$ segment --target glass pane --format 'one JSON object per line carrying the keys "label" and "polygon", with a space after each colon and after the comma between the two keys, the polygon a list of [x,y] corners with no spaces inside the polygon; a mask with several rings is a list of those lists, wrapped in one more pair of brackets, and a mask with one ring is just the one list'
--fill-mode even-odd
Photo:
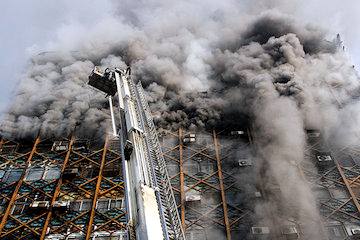
{"label": "glass pane", "polygon": [[60,178],[60,174],[61,172],[59,168],[55,167],[53,168],[51,168],[47,169],[47,170],[44,177],[45,180],[53,180],[58,179]]}
{"label": "glass pane", "polygon": [[99,212],[103,212],[107,211],[109,200],[107,199],[103,200],[99,200],[97,204],[97,209]]}
{"label": "glass pane", "polygon": [[111,234],[111,240],[124,240],[125,238],[125,234],[124,234],[120,232],[115,232]]}
{"label": "glass pane", "polygon": [[23,172],[23,170],[12,170],[8,171],[6,175],[8,175],[4,178],[6,183],[8,183],[15,182],[19,180]]}
{"label": "glass pane", "polygon": [[34,168],[30,169],[26,177],[26,180],[29,181],[36,181],[41,179],[43,175],[44,169],[40,168]]}
{"label": "glass pane", "polygon": [[110,208],[112,209],[117,208],[121,208],[122,206],[122,199],[114,199],[110,201],[112,202],[111,203]]}
{"label": "glass pane", "polygon": [[111,240],[110,236],[98,236],[94,238],[97,240]]}
{"label": "glass pane", "polygon": [[84,200],[82,206],[81,211],[86,211],[90,209],[92,204],[91,200]]}

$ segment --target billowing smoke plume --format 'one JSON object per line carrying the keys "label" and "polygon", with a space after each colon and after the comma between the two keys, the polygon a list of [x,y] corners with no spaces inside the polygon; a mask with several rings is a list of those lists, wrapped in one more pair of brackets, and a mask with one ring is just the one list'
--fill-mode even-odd
{"label": "billowing smoke plume", "polygon": [[[101,21],[91,29],[63,29],[61,34],[65,40],[50,44],[55,51],[36,55],[30,61],[13,102],[1,124],[1,135],[8,137],[24,137],[36,135],[40,131],[42,135],[55,136],[70,134],[77,125],[77,133],[88,136],[102,136],[109,126],[109,112],[105,96],[86,85],[87,78],[94,65],[109,67],[131,65],[134,80],[142,82],[148,94],[148,99],[159,128],[175,129],[179,127],[204,129],[247,126],[253,129],[259,160],[266,169],[263,178],[272,177],[278,182],[284,201],[291,201],[297,206],[299,218],[309,222],[307,218],[315,220],[319,218],[311,192],[298,174],[292,163],[301,161],[304,156],[305,135],[304,128],[321,129],[328,139],[342,139],[337,144],[356,144],[358,135],[348,132],[358,132],[356,124],[360,118],[358,101],[360,82],[355,70],[342,50],[338,39],[326,41],[326,32],[313,26],[303,25],[290,17],[275,10],[246,14],[243,4],[230,0],[210,2],[196,1],[191,3],[186,1],[148,1],[140,3],[135,1],[122,1],[122,6],[117,6],[115,15]],[[317,231],[309,226],[305,229],[312,240],[317,238]],[[341,126],[346,126],[346,131],[337,131]]]}

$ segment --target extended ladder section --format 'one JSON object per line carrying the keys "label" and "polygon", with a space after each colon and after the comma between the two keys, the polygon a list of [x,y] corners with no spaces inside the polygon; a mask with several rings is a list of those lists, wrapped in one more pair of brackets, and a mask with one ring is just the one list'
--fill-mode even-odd
{"label": "extended ladder section", "polygon": [[141,108],[140,114],[142,112],[143,126],[145,131],[148,148],[150,155],[151,166],[153,170],[154,174],[154,184],[157,189],[159,189],[159,208],[163,217],[164,225],[163,227],[166,232],[169,239],[183,239],[184,235],[182,231],[180,219],[171,185],[165,161],[161,151],[161,149],[158,138],[157,133],[152,117],[148,104],[145,98],[144,91],[140,82],[136,85],[139,108]]}
{"label": "extended ladder section", "polygon": [[[156,130],[148,104],[145,98],[144,91],[140,83],[135,85],[130,76],[130,69],[124,70],[116,68],[112,70],[108,70],[103,74],[94,71],[90,78],[89,84],[99,89],[109,89],[101,86],[105,83],[99,84],[98,81],[102,81],[109,85],[107,81],[110,81],[114,87],[116,85],[119,100],[120,122],[120,130],[114,129],[114,135],[119,134],[121,145],[122,158],[124,159],[123,169],[125,178],[125,187],[129,227],[128,227],[130,239],[153,240],[180,240],[185,239],[184,233],[181,227],[180,219],[170,181],[167,171],[166,164],[162,154]],[[114,114],[111,107],[113,126],[118,126],[115,122]],[[110,96],[114,96],[113,91],[105,91]]]}

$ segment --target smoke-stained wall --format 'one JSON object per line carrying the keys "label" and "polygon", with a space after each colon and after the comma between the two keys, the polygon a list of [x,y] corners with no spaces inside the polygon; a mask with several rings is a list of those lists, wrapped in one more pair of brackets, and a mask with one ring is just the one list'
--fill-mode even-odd
{"label": "smoke-stained wall", "polygon": [[[326,32],[312,25],[305,25],[276,10],[263,10],[261,3],[258,10],[245,8],[243,4],[231,0],[208,2],[149,1],[143,2],[124,1],[116,6],[114,15],[102,20],[90,29],[76,29],[75,25],[61,30],[63,39],[51,44],[52,52],[35,55],[30,61],[20,83],[12,104],[3,118],[0,128],[1,136],[21,138],[37,135],[54,136],[68,135],[77,127],[78,134],[88,137],[102,136],[109,131],[109,111],[105,96],[87,85],[88,76],[94,66],[111,67],[123,67],[131,65],[134,81],[142,81],[158,128],[176,129],[181,126],[189,129],[234,128],[247,126],[253,129],[259,162],[266,170],[260,177],[272,176],[278,182],[284,201],[294,201],[298,210],[298,215],[319,219],[312,194],[291,163],[303,159],[306,137],[303,129],[316,128],[325,133],[326,138],[339,145],[357,144],[359,110],[359,77],[336,40],[326,41]],[[306,231],[315,239],[318,232],[309,225]]]}

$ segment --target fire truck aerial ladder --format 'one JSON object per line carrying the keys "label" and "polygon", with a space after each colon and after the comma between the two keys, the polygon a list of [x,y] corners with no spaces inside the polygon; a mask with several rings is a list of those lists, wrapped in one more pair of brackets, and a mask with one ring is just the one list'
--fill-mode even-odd
{"label": "fire truck aerial ladder", "polygon": [[[123,175],[125,180],[126,203],[128,223],[128,239],[153,240],[166,239],[185,239],[170,182],[166,167],[165,161],[162,155],[161,150],[156,131],[148,104],[145,98],[144,91],[140,82],[136,84],[132,81],[130,68],[124,69],[115,68],[113,69],[107,69],[103,72],[99,67],[95,67],[89,77],[89,84],[99,90],[107,94],[109,101],[114,138],[118,138],[120,141],[123,169]],[[113,99],[117,92],[120,117],[116,122]]]}

